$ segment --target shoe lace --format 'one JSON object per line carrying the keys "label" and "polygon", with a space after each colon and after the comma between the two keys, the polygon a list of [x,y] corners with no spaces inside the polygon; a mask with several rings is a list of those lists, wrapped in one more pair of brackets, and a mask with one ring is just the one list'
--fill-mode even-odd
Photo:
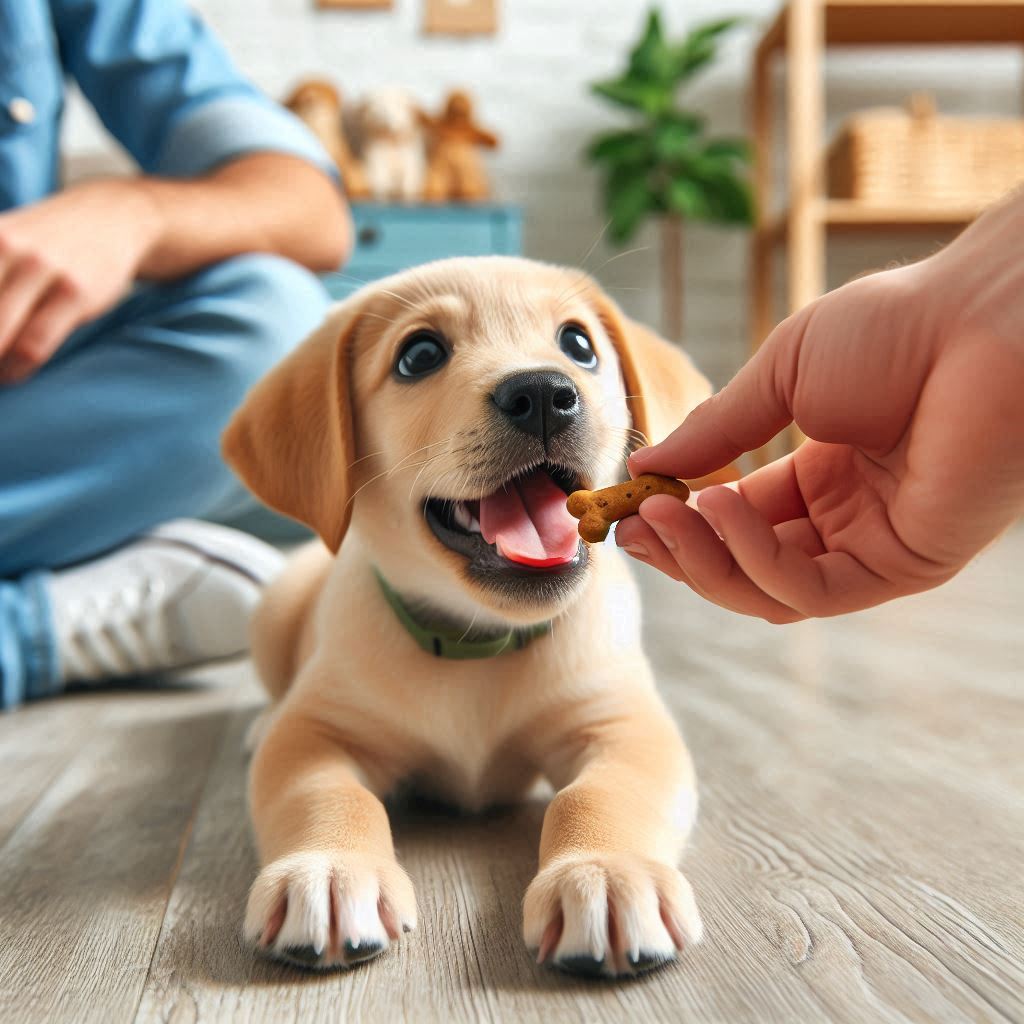
{"label": "shoe lace", "polygon": [[131,585],[89,595],[68,609],[74,623],[69,643],[61,653],[65,675],[71,678],[94,679],[140,674],[171,661],[171,642],[166,617],[162,612],[167,598],[166,582],[157,576],[142,576]]}

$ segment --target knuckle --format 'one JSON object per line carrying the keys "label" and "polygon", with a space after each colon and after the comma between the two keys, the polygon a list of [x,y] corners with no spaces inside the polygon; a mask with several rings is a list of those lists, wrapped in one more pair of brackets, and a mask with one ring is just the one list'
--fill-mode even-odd
{"label": "knuckle", "polygon": [[31,339],[20,345],[17,350],[17,355],[20,361],[32,367],[39,367],[46,361],[46,348],[39,339]]}
{"label": "knuckle", "polygon": [[83,302],[87,293],[84,284],[78,277],[71,273],[63,271],[60,275],[56,284],[57,289],[62,297],[73,302]]}

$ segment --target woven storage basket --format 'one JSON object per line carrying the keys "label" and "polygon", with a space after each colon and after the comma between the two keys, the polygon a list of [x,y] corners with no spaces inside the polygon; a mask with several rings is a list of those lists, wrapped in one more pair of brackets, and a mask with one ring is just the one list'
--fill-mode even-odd
{"label": "woven storage basket", "polygon": [[846,121],[826,158],[830,197],[852,199],[877,205],[913,203],[917,205],[979,205],[994,200],[1024,180],[1024,120],[985,120],[937,116],[933,98],[922,93],[911,98],[907,109],[881,108],[857,114]]}

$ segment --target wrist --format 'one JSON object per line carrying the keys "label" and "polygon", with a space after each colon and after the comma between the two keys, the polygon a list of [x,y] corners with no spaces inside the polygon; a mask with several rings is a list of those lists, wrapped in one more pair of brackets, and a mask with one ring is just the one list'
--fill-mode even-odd
{"label": "wrist", "polygon": [[150,179],[140,177],[93,180],[85,182],[68,189],[57,197],[58,201],[94,207],[99,217],[109,224],[109,237],[121,246],[127,246],[125,253],[131,255],[135,273],[143,276],[147,262],[159,245],[166,228],[166,216],[158,196],[152,188]]}
{"label": "wrist", "polygon": [[148,177],[138,177],[124,182],[123,201],[131,211],[137,246],[137,272],[140,277],[152,277],[152,267],[167,232],[168,212],[159,187],[160,183]]}

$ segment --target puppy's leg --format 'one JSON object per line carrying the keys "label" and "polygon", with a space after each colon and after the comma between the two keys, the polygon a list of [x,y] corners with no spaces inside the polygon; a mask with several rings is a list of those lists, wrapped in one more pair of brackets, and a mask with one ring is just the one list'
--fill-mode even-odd
{"label": "puppy's leg", "polygon": [[312,968],[347,967],[379,955],[391,942],[416,925],[416,906],[411,882],[396,860],[387,815],[382,803],[366,785],[361,765],[322,724],[287,706],[274,722],[254,758],[250,781],[250,799],[253,822],[263,867],[250,892],[244,930],[246,937],[272,956]]}
{"label": "puppy's leg", "polygon": [[565,783],[553,799],[545,815],[540,848],[540,871],[527,891],[524,907],[524,938],[529,948],[538,950],[538,960],[574,973],[615,976],[639,973],[674,959],[678,950],[699,941],[703,929],[690,885],[675,866],[695,815],[696,797],[692,765],[684,745],[668,714],[654,696],[637,695],[636,706],[621,714],[592,715],[548,736],[547,772],[555,784]]}
{"label": "puppy's leg", "polygon": [[304,546],[292,556],[283,571],[268,587],[255,613],[250,631],[253,660],[265,688],[273,700],[280,700],[311,652],[314,641],[314,616],[316,605],[333,561],[331,554],[321,542],[315,541]]}

